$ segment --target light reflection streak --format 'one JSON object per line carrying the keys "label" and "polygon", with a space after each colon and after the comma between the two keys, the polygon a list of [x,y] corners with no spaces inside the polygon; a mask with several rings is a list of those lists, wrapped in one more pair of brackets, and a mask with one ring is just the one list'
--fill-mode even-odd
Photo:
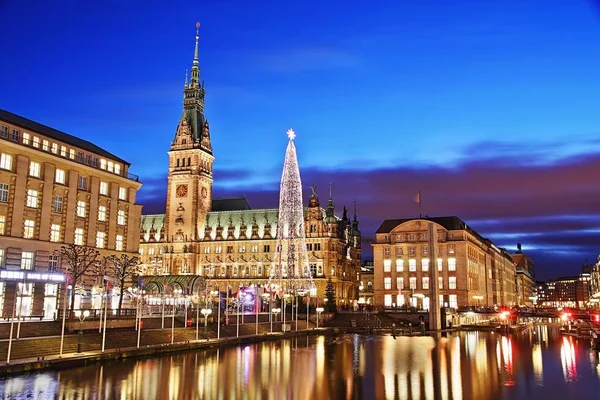
{"label": "light reflection streak", "polygon": [[543,385],[543,362],[542,349],[540,344],[534,344],[532,350],[532,363],[534,376],[536,384]]}
{"label": "light reflection streak", "polygon": [[561,359],[561,363],[565,382],[572,382],[577,380],[577,369],[575,357],[575,351],[573,342],[572,338],[563,336],[562,341],[560,353]]}

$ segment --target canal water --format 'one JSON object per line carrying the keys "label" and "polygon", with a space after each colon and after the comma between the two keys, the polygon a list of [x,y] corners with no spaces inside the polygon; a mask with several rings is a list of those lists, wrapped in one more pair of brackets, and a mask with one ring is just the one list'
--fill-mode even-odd
{"label": "canal water", "polygon": [[509,336],[478,332],[464,332],[440,338],[424,337],[397,337],[374,335],[317,336],[296,338],[235,347],[194,352],[147,359],[122,361],[70,370],[42,372],[10,377],[0,381],[0,394],[6,399],[323,399],[600,399],[600,371],[597,354],[591,350],[587,341],[561,336],[556,329],[539,326],[522,333]]}

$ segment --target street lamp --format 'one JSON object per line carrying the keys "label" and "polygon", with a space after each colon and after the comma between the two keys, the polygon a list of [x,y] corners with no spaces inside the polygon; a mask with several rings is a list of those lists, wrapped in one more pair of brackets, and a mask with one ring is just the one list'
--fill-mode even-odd
{"label": "street lamp", "polygon": [[317,330],[319,327],[319,319],[320,315],[324,310],[324,308],[322,307],[318,307],[316,308],[317,316]]}
{"label": "street lamp", "polygon": [[201,311],[201,312],[205,319],[204,330],[204,335],[208,342],[207,325],[207,318],[212,312],[212,310],[208,308],[203,308]]}
{"label": "street lamp", "polygon": [[81,336],[83,333],[82,327],[83,325],[83,321],[84,321],[86,317],[88,317],[90,313],[88,309],[82,312],[81,310],[76,310],[75,312],[75,316],[80,319],[80,324],[79,331],[77,349],[77,353],[81,353]]}
{"label": "street lamp", "polygon": [[172,325],[171,340],[171,344],[175,343],[174,342],[174,326],[175,322],[176,306],[176,302],[177,296],[181,294],[182,293],[182,289],[177,289],[177,288],[173,290],[174,297],[173,295],[173,306]]}
{"label": "street lamp", "polygon": [[[273,308],[272,311],[273,314],[275,314],[275,318],[276,320],[277,314],[279,314],[281,312],[281,308]],[[272,323],[271,326],[271,333],[273,332],[272,329]]]}

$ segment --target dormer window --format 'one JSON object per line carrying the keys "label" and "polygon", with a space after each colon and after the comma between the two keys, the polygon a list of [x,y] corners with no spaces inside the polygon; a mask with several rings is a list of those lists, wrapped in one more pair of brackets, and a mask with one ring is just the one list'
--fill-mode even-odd
{"label": "dormer window", "polygon": [[187,140],[185,138],[181,140],[181,144],[183,144],[183,145],[187,144]]}

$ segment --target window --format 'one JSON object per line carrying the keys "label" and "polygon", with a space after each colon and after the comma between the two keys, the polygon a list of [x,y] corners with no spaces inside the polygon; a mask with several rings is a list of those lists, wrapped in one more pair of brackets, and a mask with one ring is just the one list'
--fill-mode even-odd
{"label": "window", "polygon": [[124,250],[123,249],[123,236],[121,235],[116,235],[115,250],[120,251]]}
{"label": "window", "polygon": [[[398,277],[396,278],[397,284],[397,289],[399,290],[403,290],[404,288],[404,278],[402,277]],[[371,283],[370,281],[369,283]]]}
{"label": "window", "polygon": [[60,240],[60,230],[61,226],[58,224],[53,224],[51,225],[50,240],[52,242],[59,242]]}
{"label": "window", "polygon": [[77,216],[80,217],[85,218],[86,216],[86,202],[84,201],[78,201],[77,204]]}
{"label": "window", "polygon": [[415,239],[415,234],[412,233],[408,235],[409,242],[410,241],[414,241]]}
{"label": "window", "polygon": [[[0,235],[4,235],[5,233],[5,226],[6,218],[4,215],[0,215]],[[0,268],[2,264],[0,262]]]}
{"label": "window", "polygon": [[125,225],[126,223],[126,215],[125,210],[118,210],[117,213],[117,224],[120,225]]}
{"label": "window", "polygon": [[45,151],[49,151],[49,141],[44,139],[42,142],[42,149]]}
{"label": "window", "polygon": [[414,247],[409,247],[409,255],[411,256],[415,256],[416,254],[416,248]]}
{"label": "window", "polygon": [[317,231],[317,226],[315,224],[311,224],[310,227],[310,233],[316,233]]}
{"label": "window", "polygon": [[40,178],[40,172],[41,168],[40,163],[31,161],[29,167],[29,175],[32,177]]}
{"label": "window", "polygon": [[108,196],[109,188],[109,186],[107,182],[102,182],[101,180],[100,185],[100,194],[103,195]]}
{"label": "window", "polygon": [[314,250],[316,251],[320,251],[321,249],[321,243],[314,243]]}
{"label": "window", "polygon": [[78,179],[78,189],[83,190],[87,190],[87,177],[83,176],[79,176]]}
{"label": "window", "polygon": [[384,295],[384,306],[387,307],[391,307],[392,305],[392,295],[388,294]]}
{"label": "window", "polygon": [[205,246],[203,250],[204,252],[204,254],[210,254],[210,248],[209,246]]}
{"label": "window", "polygon": [[252,253],[257,253],[258,251],[258,245],[252,245],[251,250]]}
{"label": "window", "polygon": [[84,232],[82,228],[76,228],[75,231],[74,244],[76,245],[80,245],[80,246],[84,245]]}
{"label": "window", "polygon": [[83,162],[83,153],[81,152],[77,152],[77,155],[76,160],[79,162]]}
{"label": "window", "polygon": [[215,253],[219,254],[222,253],[222,246],[218,245],[220,246],[216,246],[215,251]]}
{"label": "window", "polygon": [[36,136],[34,136],[33,139],[33,147],[38,148],[39,148],[40,144],[40,138]]}
{"label": "window", "polygon": [[12,155],[3,153],[0,156],[0,168],[7,170],[12,170]]}
{"label": "window", "polygon": [[421,260],[422,266],[422,271],[429,271],[429,268],[430,260],[425,258]]}
{"label": "window", "polygon": [[127,188],[123,187],[119,187],[119,195],[118,195],[120,200],[127,200]]}
{"label": "window", "polygon": [[66,176],[65,171],[61,169],[56,169],[55,174],[55,181],[56,183],[65,184]]}
{"label": "window", "polygon": [[442,271],[443,267],[443,262],[442,258],[439,258],[437,259],[438,271]]}
{"label": "window", "polygon": [[99,206],[98,209],[98,221],[106,221],[106,206]]}
{"label": "window", "polygon": [[106,169],[106,165],[107,161],[104,159],[100,159],[100,168],[104,170]]}
{"label": "window", "polygon": [[423,246],[422,249],[422,254],[423,256],[427,256],[428,254],[428,248],[427,246]]}
{"label": "window", "polygon": [[5,256],[4,249],[0,249],[0,268],[3,267],[4,263],[4,258]]}
{"label": "window", "polygon": [[98,158],[96,157],[93,158],[92,166],[97,168],[98,166]]}
{"label": "window", "polygon": [[26,238],[33,238],[34,234],[34,227],[35,225],[33,220],[25,220],[24,222],[24,226],[23,237]]}
{"label": "window", "polygon": [[70,149],[69,152],[69,158],[71,159],[75,159],[75,151],[74,149]]}
{"label": "window", "polygon": [[12,140],[16,142],[18,142],[20,137],[19,131],[14,129],[12,131]]}
{"label": "window", "polygon": [[385,247],[384,250],[384,257],[390,257],[391,253],[390,249],[389,247]]}
{"label": "window", "polygon": [[54,255],[50,255],[49,258],[49,270],[52,271],[58,271],[58,256]]}
{"label": "window", "polygon": [[413,272],[416,271],[416,260],[414,259],[409,259],[409,271]]}
{"label": "window", "polygon": [[391,290],[392,286],[391,281],[391,277],[385,277],[384,280],[384,289],[389,290]]}
{"label": "window", "polygon": [[115,162],[114,169],[115,174],[120,174],[121,172],[121,165],[116,163]]}
{"label": "window", "polygon": [[456,289],[456,277],[449,277],[448,288],[451,289]]}
{"label": "window", "polygon": [[62,157],[66,157],[67,153],[67,149],[66,146],[61,146],[60,154]]}
{"label": "window", "polygon": [[397,256],[401,256],[403,255],[403,251],[402,247],[398,246],[397,248],[396,246],[396,254]]}
{"label": "window", "polygon": [[309,264],[309,265],[311,277],[315,277],[317,273],[317,265],[316,263],[313,263]]}
{"label": "window", "polygon": [[112,172],[114,171],[114,163],[112,161],[108,161],[107,166],[107,171]]}
{"label": "window", "polygon": [[429,277],[422,277],[422,289],[429,289]]}
{"label": "window", "polygon": [[410,277],[409,280],[409,289],[415,290],[417,287],[417,278],[415,277]]}
{"label": "window", "polygon": [[56,143],[52,143],[51,150],[52,153],[57,154],[58,152],[58,145]]}
{"label": "window", "polygon": [[455,253],[455,249],[454,245],[448,245],[448,254],[450,255]]}
{"label": "window", "polygon": [[243,245],[239,247],[239,252],[241,253],[245,253],[246,251],[245,245],[244,247]]}
{"label": "window", "polygon": [[383,261],[383,268],[384,272],[391,272],[391,260],[387,259]]}
{"label": "window", "polygon": [[263,252],[268,253],[270,252],[270,245],[264,245],[263,248]]}
{"label": "window", "polygon": [[0,202],[8,202],[9,187],[8,184],[2,183],[0,183]]}
{"label": "window", "polygon": [[23,132],[23,137],[22,135],[23,140],[23,144],[28,145],[30,144],[30,134],[26,132]]}
{"label": "window", "polygon": [[307,251],[312,251],[312,243],[307,243],[306,245]]}
{"label": "window", "polygon": [[0,137],[7,138],[8,138],[8,131],[9,131],[7,126],[0,126]]}
{"label": "window", "polygon": [[85,156],[85,163],[86,165],[90,165],[91,163],[91,159],[92,159],[91,155],[87,154]]}
{"label": "window", "polygon": [[454,294],[450,294],[452,295],[449,295],[449,307],[454,308],[458,308],[457,297],[458,296]]}
{"label": "window", "polygon": [[448,258],[448,270],[451,271],[456,271],[456,259],[454,258]]}
{"label": "window", "polygon": [[233,246],[227,246],[227,250],[226,248],[227,253],[233,253]]}
{"label": "window", "polygon": [[97,232],[96,239],[96,247],[99,248],[104,248],[104,244],[105,234],[104,232]]}
{"label": "window", "polygon": [[33,269],[34,261],[34,252],[22,252],[21,259],[21,269],[26,270],[31,270]]}
{"label": "window", "polygon": [[36,190],[32,189],[28,189],[26,203],[27,207],[36,208],[38,207],[38,196],[39,192]]}
{"label": "window", "polygon": [[438,277],[438,287],[439,289],[443,289],[443,277]]}
{"label": "window", "polygon": [[404,260],[402,259],[397,259],[396,262],[396,272],[403,272],[404,268]]}

